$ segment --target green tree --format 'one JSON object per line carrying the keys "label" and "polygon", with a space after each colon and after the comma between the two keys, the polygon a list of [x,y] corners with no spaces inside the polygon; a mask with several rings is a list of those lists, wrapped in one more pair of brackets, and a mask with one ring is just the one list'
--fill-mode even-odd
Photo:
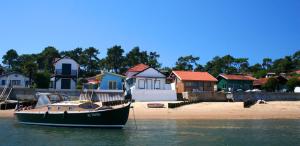
{"label": "green tree", "polygon": [[18,53],[13,49],[9,49],[11,50],[8,50],[4,56],[1,58],[3,59],[2,63],[8,65],[8,69],[13,69],[13,68],[16,63],[18,58]]}
{"label": "green tree", "polygon": [[58,50],[54,47],[53,46],[49,46],[45,48],[41,53],[37,55],[37,58],[38,68],[42,70],[50,72],[54,72],[54,68],[53,63],[55,59],[55,58],[59,58],[61,57]]}
{"label": "green tree", "polygon": [[138,64],[142,63],[144,64],[148,64],[148,56],[147,51],[140,51],[140,48],[138,47],[134,47],[131,51],[126,54],[126,63],[127,67],[131,67]]}
{"label": "green tree", "polygon": [[148,59],[148,65],[154,68],[160,68],[161,66],[162,65],[158,62],[158,58],[161,56],[156,52],[149,52]]}
{"label": "green tree", "polygon": [[295,88],[295,87],[299,87],[300,85],[300,80],[296,77],[289,79],[287,83],[288,90],[293,92]]}
{"label": "green tree", "polygon": [[100,71],[99,68],[98,62],[100,59],[98,57],[99,53],[100,54],[99,50],[93,47],[88,47],[90,48],[85,49],[83,53],[86,55],[84,55],[85,57],[83,58],[87,58],[86,71],[89,75],[94,75],[98,72]]}
{"label": "green tree", "polygon": [[264,83],[263,88],[264,90],[274,92],[277,88],[278,84],[278,80],[275,78],[269,78],[265,84]]}
{"label": "green tree", "polygon": [[205,71],[205,69],[201,64],[197,64],[194,70],[195,71]]}
{"label": "green tree", "polygon": [[118,46],[116,45],[111,48],[108,48],[107,52],[106,63],[107,67],[109,70],[113,70],[116,73],[120,73],[121,68],[123,68],[123,64],[125,57],[123,56],[124,50],[120,47],[122,46]]}
{"label": "green tree", "polygon": [[43,72],[39,73],[36,73],[34,80],[35,82],[36,88],[47,89],[49,88],[50,80],[50,74],[47,72]]}
{"label": "green tree", "polygon": [[248,58],[234,58],[233,63],[236,68],[237,72],[242,72],[240,71],[246,72],[248,68],[249,64],[248,62]]}
{"label": "green tree", "polygon": [[191,55],[187,56],[185,56],[179,57],[176,63],[176,66],[172,69],[177,70],[193,70],[196,65],[197,67],[198,63],[199,59],[200,59],[199,57],[195,57]]}
{"label": "green tree", "polygon": [[23,67],[22,69],[26,76],[27,75],[29,78],[29,86],[32,86],[32,82],[33,76],[35,76],[37,68],[38,68],[36,63],[32,62],[26,62]]}
{"label": "green tree", "polygon": [[221,73],[225,73],[224,72],[225,65],[224,62],[221,57],[217,56],[215,57],[210,61],[208,62],[207,63],[204,68],[205,70],[206,71],[210,73],[211,74],[216,77],[217,76]]}
{"label": "green tree", "polygon": [[291,56],[286,56],[286,57],[278,59],[273,62],[272,70],[276,72],[277,73],[286,73],[290,72],[294,70],[293,64]]}
{"label": "green tree", "polygon": [[264,58],[263,60],[262,67],[267,70],[271,68],[272,64],[272,59],[270,58]]}
{"label": "green tree", "polygon": [[300,69],[300,51],[298,51],[294,53],[292,58],[293,60],[293,65],[294,67],[292,68],[299,69]]}

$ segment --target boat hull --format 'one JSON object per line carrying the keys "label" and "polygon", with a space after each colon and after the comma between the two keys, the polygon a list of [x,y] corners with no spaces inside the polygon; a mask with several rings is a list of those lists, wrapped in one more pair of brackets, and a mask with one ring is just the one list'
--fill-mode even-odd
{"label": "boat hull", "polygon": [[62,112],[58,113],[58,112],[54,113],[48,112],[41,113],[35,112],[37,113],[31,112],[16,112],[15,114],[19,122],[19,123],[26,124],[40,125],[51,126],[55,126],[78,127],[98,127],[117,128],[121,128],[127,123],[130,108],[130,104],[129,104],[125,106],[117,109],[110,109],[94,111],[74,112]]}

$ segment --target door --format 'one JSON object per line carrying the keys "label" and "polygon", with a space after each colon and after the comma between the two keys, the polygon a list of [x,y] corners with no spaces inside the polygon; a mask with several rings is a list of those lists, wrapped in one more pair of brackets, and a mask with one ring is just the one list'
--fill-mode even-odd
{"label": "door", "polygon": [[71,64],[62,64],[62,75],[71,75]]}
{"label": "door", "polygon": [[61,79],[61,89],[70,89],[71,85],[71,79]]}
{"label": "door", "polygon": [[146,82],[147,82],[146,85],[147,85],[146,88],[148,89],[152,89],[152,80],[151,79],[147,79]]}

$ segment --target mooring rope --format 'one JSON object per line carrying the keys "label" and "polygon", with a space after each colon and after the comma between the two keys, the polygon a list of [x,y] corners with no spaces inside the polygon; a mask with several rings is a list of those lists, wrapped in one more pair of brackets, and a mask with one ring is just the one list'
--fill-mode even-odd
{"label": "mooring rope", "polygon": [[134,108],[135,107],[131,106],[133,113],[134,121],[135,125],[135,129],[137,129],[136,119],[135,116]]}

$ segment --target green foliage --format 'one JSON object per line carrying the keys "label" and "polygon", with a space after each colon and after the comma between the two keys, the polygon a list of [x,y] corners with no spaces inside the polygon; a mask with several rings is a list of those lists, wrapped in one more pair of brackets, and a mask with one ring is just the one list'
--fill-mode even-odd
{"label": "green foliage", "polygon": [[51,46],[49,46],[45,48],[41,53],[37,55],[37,59],[38,69],[39,69],[50,72],[54,72],[54,68],[53,63],[55,59],[56,58],[60,58],[60,55],[57,49]]}
{"label": "green foliage", "polygon": [[268,69],[270,69],[272,65],[272,59],[270,58],[264,58],[263,60],[262,67],[267,70]]}
{"label": "green foliage", "polygon": [[124,64],[123,63],[125,59],[124,55],[123,57],[124,50],[120,47],[122,46],[114,46],[112,48],[108,48],[107,51],[106,63],[105,63],[107,67],[108,70],[111,70],[116,73],[120,73],[120,71]]}
{"label": "green foliage", "polygon": [[293,71],[294,67],[293,66],[293,61],[291,57],[289,56],[284,57],[286,58],[281,58],[274,61],[273,63],[272,70],[277,73],[279,74],[280,73],[287,73]]}
{"label": "green foliage", "polygon": [[154,68],[160,68],[161,66],[162,65],[158,62],[158,58],[161,56],[156,52],[149,52],[148,59],[148,65]]}
{"label": "green foliage", "polygon": [[262,78],[266,76],[267,72],[266,70],[259,70],[253,73],[253,77],[258,78]]}
{"label": "green foliage", "polygon": [[18,56],[17,52],[13,49],[11,49],[7,51],[6,54],[1,58],[3,59],[2,63],[8,65],[9,70],[10,69],[14,69],[14,65],[18,64],[17,63]]}
{"label": "green foliage", "polygon": [[140,51],[139,47],[134,47],[131,51],[126,54],[126,63],[128,67],[132,67],[133,66],[141,63],[148,64],[148,56],[147,51]]}
{"label": "green foliage", "polygon": [[99,53],[100,54],[99,50],[93,47],[90,47],[88,48],[83,51],[84,54],[83,57],[88,60],[84,62],[88,62],[87,63],[85,66],[87,73],[92,76],[93,75],[94,75],[99,71],[99,67],[97,63],[100,59],[98,57]]}
{"label": "green foliage", "polygon": [[177,70],[194,70],[194,67],[198,65],[198,62],[200,58],[199,57],[195,57],[191,55],[187,56],[185,56],[179,57],[176,63],[176,66],[172,69]]}
{"label": "green foliage", "polygon": [[47,72],[44,72],[40,73],[36,73],[35,77],[34,79],[36,88],[46,89],[49,88],[50,80],[50,74]]}
{"label": "green foliage", "polygon": [[296,77],[289,79],[287,83],[288,90],[290,91],[294,91],[295,87],[299,87],[300,85],[300,80]]}
{"label": "green foliage", "polygon": [[277,88],[278,84],[278,80],[275,78],[269,78],[265,84],[263,85],[263,89],[267,91],[271,91],[274,92]]}

